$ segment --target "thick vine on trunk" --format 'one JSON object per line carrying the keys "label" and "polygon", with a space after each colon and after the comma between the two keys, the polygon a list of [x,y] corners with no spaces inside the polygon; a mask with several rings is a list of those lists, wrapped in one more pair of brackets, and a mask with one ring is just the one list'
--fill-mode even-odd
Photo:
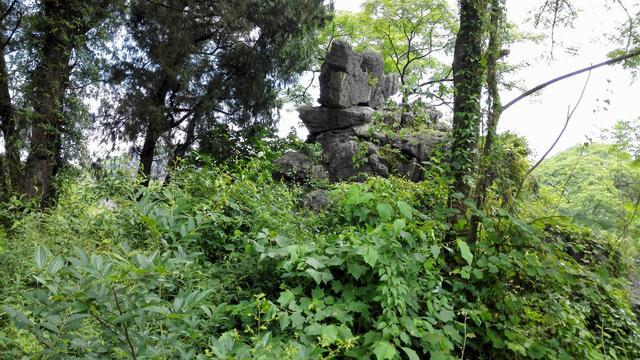
{"label": "thick vine on trunk", "polygon": [[453,63],[454,91],[453,137],[451,150],[450,167],[450,175],[453,180],[453,187],[450,196],[450,204],[464,213],[467,208],[453,197],[455,193],[460,193],[464,199],[469,199],[472,190],[467,178],[474,175],[481,116],[480,100],[483,83],[484,66],[482,61],[484,30],[484,17],[486,10],[486,2],[482,0],[460,0],[460,28],[456,40]]}

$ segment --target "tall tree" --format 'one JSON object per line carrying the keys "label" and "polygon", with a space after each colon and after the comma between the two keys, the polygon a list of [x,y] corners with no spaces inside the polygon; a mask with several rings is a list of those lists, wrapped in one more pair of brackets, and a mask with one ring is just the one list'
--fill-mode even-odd
{"label": "tall tree", "polygon": [[82,48],[86,46],[87,34],[106,19],[117,2],[106,0],[42,0],[39,4],[38,14],[31,18],[33,34],[31,40],[38,58],[38,62],[29,79],[28,99],[31,106],[31,133],[28,158],[25,165],[24,190],[27,198],[49,198],[53,192],[52,182],[61,164],[63,134],[70,125],[65,115],[65,106],[68,106],[68,94],[72,72],[79,61],[77,57]]}
{"label": "tall tree", "polygon": [[148,183],[158,149],[162,141],[174,160],[182,156],[216,124],[227,123],[243,130],[273,125],[274,111],[278,104],[277,90],[280,86],[292,82],[308,63],[313,46],[308,36],[328,19],[331,10],[320,0],[263,2],[247,0],[214,2],[199,0],[165,0],[156,2],[142,1],[131,1],[127,24],[128,37],[125,42],[126,52],[112,74],[118,105],[115,109],[105,106],[103,116],[105,128],[114,140],[123,139],[139,143],[140,173]]}
{"label": "tall tree", "polygon": [[6,58],[20,25],[24,9],[22,4],[17,0],[0,2],[0,11],[1,15],[0,22],[0,71],[0,129],[4,145],[5,154],[2,163],[0,179],[0,194],[8,195],[20,189],[21,170],[20,151],[20,139],[19,128],[14,106],[12,102],[9,70]]}
{"label": "tall tree", "polygon": [[470,197],[472,188],[471,177],[475,174],[480,123],[482,115],[480,103],[484,81],[485,66],[483,60],[483,46],[485,38],[485,20],[487,12],[487,2],[483,0],[460,0],[460,28],[456,38],[453,63],[454,99],[454,106],[450,168],[450,175],[453,180],[453,191],[450,198],[452,205],[463,211],[466,209],[462,203],[453,200],[454,193],[460,193],[465,200]]}

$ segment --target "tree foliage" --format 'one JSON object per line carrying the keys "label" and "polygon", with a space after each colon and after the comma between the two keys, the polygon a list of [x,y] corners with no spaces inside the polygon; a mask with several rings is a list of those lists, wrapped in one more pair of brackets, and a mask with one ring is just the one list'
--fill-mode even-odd
{"label": "tree foliage", "polygon": [[552,215],[568,216],[578,223],[594,229],[609,233],[621,240],[625,238],[634,239],[638,237],[640,229],[640,223],[638,218],[640,190],[640,170],[635,152],[637,148],[636,122],[620,122],[612,129],[605,132],[605,138],[613,141],[608,144],[593,144],[574,147],[555,156],[542,164],[537,176],[541,197],[547,208],[555,209]]}
{"label": "tree foliage", "polygon": [[306,41],[328,17],[328,9],[322,1],[312,0],[303,3],[291,1],[273,2],[237,1],[215,2],[195,1],[167,1],[159,3],[144,1],[131,1],[126,23],[127,35],[119,60],[111,74],[115,95],[106,106],[104,127],[114,140],[122,139],[143,144],[138,149],[142,174],[149,179],[160,139],[170,153],[170,163],[181,157],[218,124],[228,124],[247,132],[247,136],[273,126],[274,111],[278,106],[277,90],[292,82],[306,66],[312,46]]}

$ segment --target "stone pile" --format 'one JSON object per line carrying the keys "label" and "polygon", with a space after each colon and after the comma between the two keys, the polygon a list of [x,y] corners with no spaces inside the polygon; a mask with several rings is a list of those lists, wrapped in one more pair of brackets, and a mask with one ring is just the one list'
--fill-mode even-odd
{"label": "stone pile", "polygon": [[[365,174],[387,177],[392,174],[405,177],[414,181],[422,180],[422,162],[428,159],[431,153],[441,145],[447,136],[447,132],[438,130],[421,131],[402,131],[403,135],[396,133],[387,134],[376,131],[371,121],[377,111],[381,117],[391,117],[391,121],[402,122],[399,115],[393,115],[382,109],[389,97],[396,93],[398,81],[396,76],[383,74],[383,61],[380,55],[372,51],[356,52],[346,42],[334,41],[321,68],[319,106],[313,107],[309,106],[299,109],[299,116],[309,132],[308,142],[318,142],[323,150],[322,170],[307,156],[297,152],[289,152],[275,162],[279,169],[273,176],[301,183],[310,183],[309,179],[336,181],[362,180]],[[431,122],[435,123],[442,114],[431,108],[428,112]]]}

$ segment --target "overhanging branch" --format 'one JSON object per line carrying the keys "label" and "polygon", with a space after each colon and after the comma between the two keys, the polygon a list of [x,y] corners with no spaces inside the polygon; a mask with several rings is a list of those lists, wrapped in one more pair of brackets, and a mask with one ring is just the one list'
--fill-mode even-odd
{"label": "overhanging branch", "polygon": [[580,74],[604,66],[613,64],[635,57],[640,56],[640,48],[631,52],[603,62],[580,69],[555,78],[539,85],[525,92],[519,96],[508,103],[502,108],[503,112],[516,103],[521,100],[544,88],[557,82]]}

